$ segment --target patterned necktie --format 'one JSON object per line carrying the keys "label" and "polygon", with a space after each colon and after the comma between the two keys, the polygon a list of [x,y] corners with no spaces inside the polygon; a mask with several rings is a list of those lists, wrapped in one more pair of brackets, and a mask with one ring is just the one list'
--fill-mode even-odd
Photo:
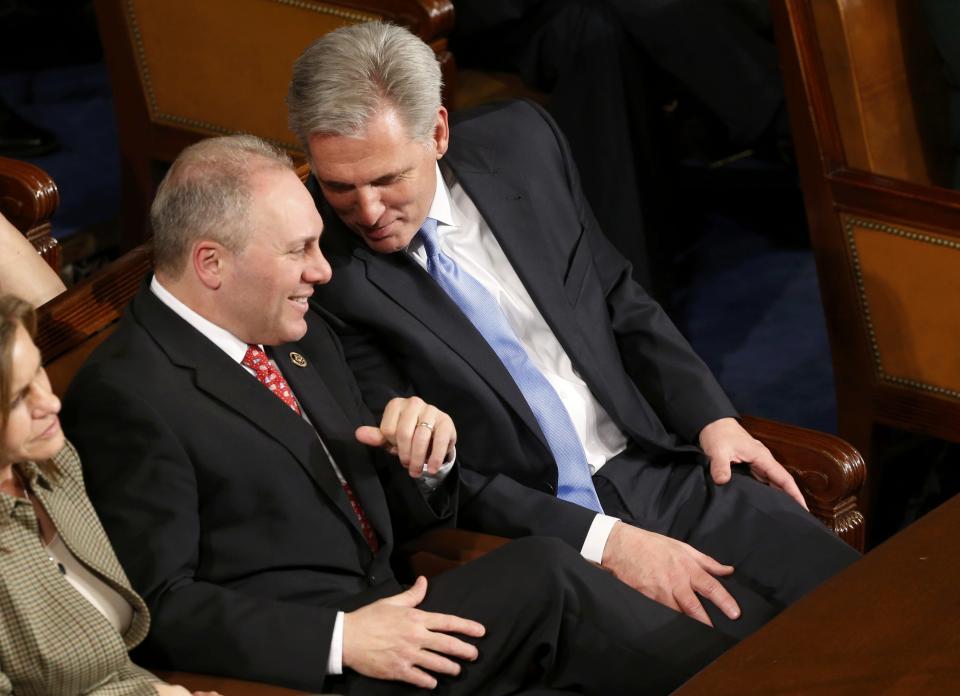
{"label": "patterned necktie", "polygon": [[[277,397],[300,416],[301,410],[290,388],[280,372],[270,361],[267,355],[257,345],[248,345],[242,364],[252,370],[259,381]],[[350,485],[343,479],[342,487],[358,520],[364,538],[371,549],[375,554],[379,549],[379,542],[375,532]]]}
{"label": "patterned necktie", "polygon": [[592,482],[590,471],[583,448],[569,415],[558,394],[530,359],[523,345],[516,336],[496,300],[484,286],[440,250],[436,220],[428,217],[419,231],[428,258],[427,271],[458,306],[495,352],[516,383],[534,415],[557,463],[558,473],[558,497],[601,513],[602,509]]}
{"label": "patterned necktie", "polygon": [[301,411],[297,402],[284,378],[265,353],[257,345],[248,345],[246,353],[241,363],[252,370],[259,381],[277,397],[299,415],[301,415]]}

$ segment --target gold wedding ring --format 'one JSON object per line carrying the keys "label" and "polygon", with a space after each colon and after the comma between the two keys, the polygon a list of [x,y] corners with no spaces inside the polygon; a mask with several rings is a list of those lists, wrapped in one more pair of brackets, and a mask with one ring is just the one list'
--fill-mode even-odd
{"label": "gold wedding ring", "polygon": [[424,421],[419,421],[417,425],[417,427],[424,427],[431,431],[433,431],[434,425],[431,423]]}

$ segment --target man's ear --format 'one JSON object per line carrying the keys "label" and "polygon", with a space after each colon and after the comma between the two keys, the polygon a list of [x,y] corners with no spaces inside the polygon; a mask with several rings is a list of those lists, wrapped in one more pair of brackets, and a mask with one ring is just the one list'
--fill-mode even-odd
{"label": "man's ear", "polygon": [[220,244],[211,240],[201,239],[194,243],[191,252],[191,262],[197,277],[204,286],[212,290],[219,289],[226,264],[228,260],[229,252]]}
{"label": "man's ear", "polygon": [[441,105],[438,110],[434,133],[434,140],[436,147],[437,159],[440,159],[446,152],[448,148],[449,136],[448,111]]}

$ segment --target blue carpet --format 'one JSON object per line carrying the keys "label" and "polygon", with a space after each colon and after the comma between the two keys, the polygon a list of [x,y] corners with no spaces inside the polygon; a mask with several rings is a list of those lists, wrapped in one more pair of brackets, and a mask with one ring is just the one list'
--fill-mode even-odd
{"label": "blue carpet", "polygon": [[719,211],[707,214],[700,236],[683,258],[687,281],[675,295],[673,316],[688,339],[717,376],[739,411],[829,432],[836,432],[836,411],[832,369],[813,256],[809,249],[795,249]]}
{"label": "blue carpet", "polygon": [[0,94],[10,107],[27,120],[53,131],[64,146],[58,151],[44,156],[26,159],[47,171],[58,185],[61,202],[53,221],[54,237],[65,238],[84,228],[111,220],[118,215],[120,204],[120,171],[119,152],[109,79],[103,63],[0,75]]}

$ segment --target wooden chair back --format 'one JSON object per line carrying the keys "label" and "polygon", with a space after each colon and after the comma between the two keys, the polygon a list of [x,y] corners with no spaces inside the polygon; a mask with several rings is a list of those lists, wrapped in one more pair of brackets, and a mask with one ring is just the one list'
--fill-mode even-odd
{"label": "wooden chair back", "polygon": [[454,63],[446,48],[446,36],[453,26],[453,6],[449,0],[203,0],[96,0],[95,4],[107,64],[111,76],[123,168],[122,238],[125,248],[131,248],[145,239],[147,209],[155,191],[158,163],[170,163],[184,147],[205,137],[242,132],[256,134],[301,157],[300,145],[288,129],[285,98],[293,62],[313,39],[345,25],[380,19],[406,26],[434,48],[442,64],[446,85],[454,85]]}
{"label": "wooden chair back", "polygon": [[814,0],[809,2],[819,49],[823,59],[829,91],[844,150],[846,164],[854,168],[921,184],[938,185],[948,181],[950,162],[947,128],[946,89],[939,56],[924,24],[920,3],[915,0]]}
{"label": "wooden chair back", "polygon": [[[960,441],[960,361],[955,360],[960,339],[960,193],[929,185],[942,179],[940,162],[948,153],[935,126],[936,118],[922,116],[934,102],[926,103],[923,69],[938,77],[940,67],[917,68],[930,58],[920,30],[919,3],[909,0],[774,0],[772,8],[807,215],[829,334],[837,393],[839,434],[863,452],[870,468],[874,424],[883,424],[949,440]],[[862,507],[868,520],[881,473],[871,467]]]}

